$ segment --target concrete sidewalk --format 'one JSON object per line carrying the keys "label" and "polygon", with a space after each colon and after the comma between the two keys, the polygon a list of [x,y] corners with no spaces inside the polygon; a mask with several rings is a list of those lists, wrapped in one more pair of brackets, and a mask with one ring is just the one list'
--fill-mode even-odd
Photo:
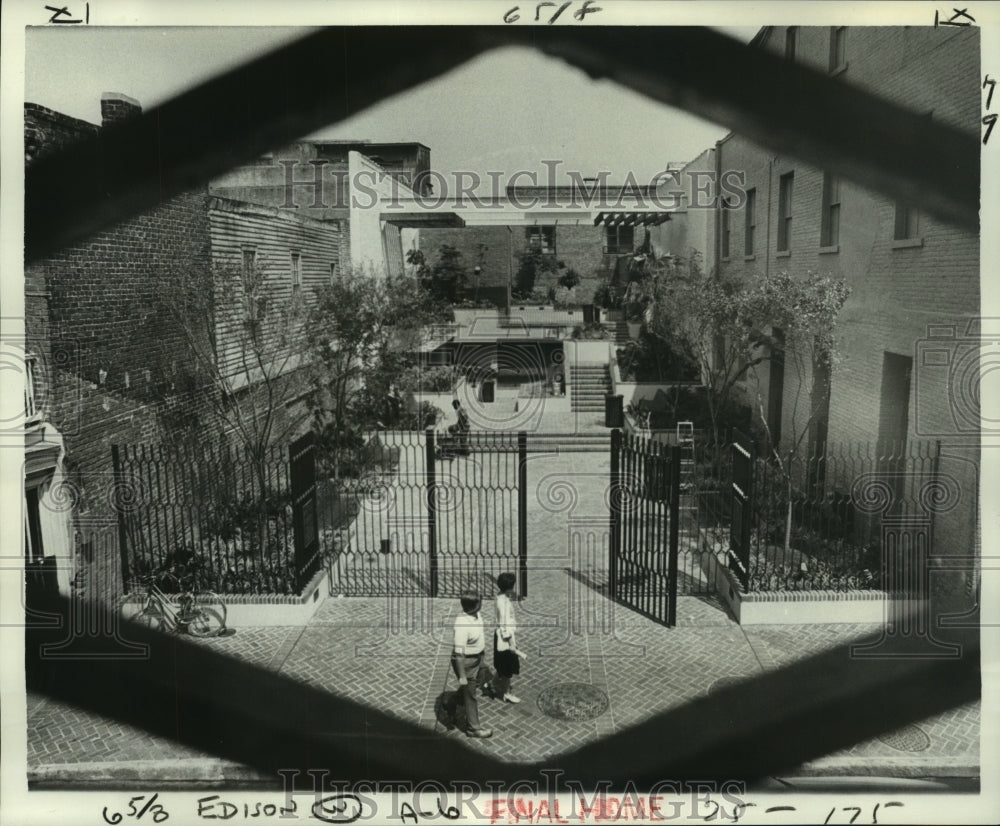
{"label": "concrete sidewalk", "polygon": [[[601,588],[607,576],[601,533],[607,526],[605,495],[609,456],[598,453],[529,457],[529,597],[519,605],[520,641],[529,658],[515,684],[523,703],[512,705],[489,699],[481,700],[482,722],[495,731],[491,740],[472,740],[448,726],[440,711],[442,697],[457,686],[448,666],[452,621],[459,608],[457,599],[403,598],[328,598],[306,625],[291,627],[238,627],[231,636],[197,641],[212,650],[377,709],[426,728],[428,736],[453,737],[505,761],[542,761],[633,726],[728,684],[752,677],[877,631],[871,625],[739,626],[713,597],[680,597],[675,628],[666,628],[608,599]],[[261,783],[257,772],[40,696],[28,696],[28,777],[35,789],[138,784],[181,785]],[[976,702],[801,766],[798,776],[929,778],[979,776],[980,705]],[[493,603],[483,605],[488,626],[492,622]],[[559,496],[553,486],[569,484]]]}

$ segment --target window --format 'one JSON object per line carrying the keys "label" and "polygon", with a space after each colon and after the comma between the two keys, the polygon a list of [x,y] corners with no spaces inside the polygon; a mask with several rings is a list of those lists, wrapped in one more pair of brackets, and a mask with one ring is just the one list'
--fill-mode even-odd
{"label": "window", "polygon": [[790,247],[792,220],[792,205],[794,173],[790,172],[780,177],[779,185],[778,224],[777,251],[782,252],[789,251]]}
{"label": "window", "polygon": [[731,223],[730,204],[728,198],[723,198],[721,205],[721,258],[728,259],[730,255],[730,243]]}
{"label": "window", "polygon": [[634,227],[621,225],[606,226],[606,235],[605,254],[620,254],[631,253],[634,248]]}
{"label": "window", "polygon": [[830,45],[829,68],[829,72],[835,72],[846,68],[846,27],[831,27],[830,32]]}
{"label": "window", "polygon": [[824,174],[823,182],[821,228],[821,247],[832,247],[839,244],[840,192],[840,179],[828,172]]}
{"label": "window", "polygon": [[779,328],[772,328],[772,343],[770,347],[769,376],[767,394],[767,422],[772,446],[777,446],[781,444],[782,427],[782,416],[784,397],[785,337],[784,330]]}
{"label": "window", "polygon": [[244,249],[242,255],[242,273],[244,289],[248,289],[251,279],[256,267],[256,251],[253,249]]}
{"label": "window", "polygon": [[913,360],[911,356],[897,354],[885,351],[883,355],[882,379],[878,426],[878,438],[876,449],[878,460],[878,472],[886,477],[892,492],[890,510],[899,514],[905,501],[905,477],[908,435],[910,424],[910,403]]}
{"label": "window", "polygon": [[27,356],[25,360],[25,384],[24,391],[25,413],[26,418],[30,419],[35,416],[37,412],[36,395],[36,358],[33,356]]}
{"label": "window", "polygon": [[797,42],[797,27],[787,27],[785,34],[785,58],[794,62]]}
{"label": "window", "polygon": [[746,192],[747,197],[745,205],[745,255],[750,256],[754,254],[754,238],[756,222],[756,190],[752,188]]}
{"label": "window", "polygon": [[330,273],[330,282],[331,286],[336,283],[337,273],[337,263],[330,263],[329,267]]}
{"label": "window", "polygon": [[291,252],[291,283],[293,295],[297,296],[301,290],[301,254],[298,252]]}
{"label": "window", "polygon": [[915,239],[918,235],[918,214],[917,210],[908,204],[898,201],[895,206],[895,217],[894,240],[904,240]]}
{"label": "window", "polygon": [[555,254],[555,226],[532,226],[526,228],[526,245],[528,249],[537,250],[545,254]]}

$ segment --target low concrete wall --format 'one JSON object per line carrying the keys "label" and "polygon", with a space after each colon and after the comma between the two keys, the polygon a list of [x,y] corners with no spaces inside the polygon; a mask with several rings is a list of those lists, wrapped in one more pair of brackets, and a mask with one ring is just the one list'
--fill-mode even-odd
{"label": "low concrete wall", "polygon": [[570,366],[577,364],[607,364],[611,361],[613,341],[605,340],[570,339],[563,342],[563,350],[566,364]]}
{"label": "low concrete wall", "polygon": [[617,359],[612,362],[610,371],[614,395],[623,395],[623,403],[626,408],[631,403],[637,403],[643,400],[653,400],[659,391],[669,392],[678,387],[701,387],[701,383],[694,381],[668,382],[623,382]]}
{"label": "low concrete wall", "polygon": [[[262,627],[299,626],[307,624],[322,603],[330,594],[328,571],[322,566],[304,590],[302,596],[266,595],[220,595],[227,608],[226,627],[237,633],[241,627]],[[135,617],[141,609],[140,602],[129,599],[122,605],[121,614],[126,620]]]}
{"label": "low concrete wall", "polygon": [[456,340],[523,338],[569,337],[575,327],[583,324],[583,308],[569,309],[557,309],[551,306],[525,305],[514,304],[508,315],[491,308],[457,308],[453,310],[456,329]]}
{"label": "low concrete wall", "polygon": [[571,401],[567,383],[567,393],[561,397],[544,394],[525,395],[525,385],[496,383],[494,387],[494,401],[490,403],[481,401],[481,385],[460,381],[455,391],[447,393],[421,393],[413,395],[414,404],[426,401],[441,409],[445,413],[435,426],[436,429],[444,429],[458,421],[451,403],[456,397],[469,415],[473,430],[531,430],[536,428],[543,411],[551,413],[572,413]]}

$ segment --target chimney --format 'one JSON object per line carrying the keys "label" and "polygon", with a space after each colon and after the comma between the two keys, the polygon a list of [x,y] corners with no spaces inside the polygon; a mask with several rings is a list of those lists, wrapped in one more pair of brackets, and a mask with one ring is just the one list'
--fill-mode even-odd
{"label": "chimney", "polygon": [[102,128],[104,128],[140,115],[142,111],[141,104],[135,99],[119,93],[106,92],[101,95]]}

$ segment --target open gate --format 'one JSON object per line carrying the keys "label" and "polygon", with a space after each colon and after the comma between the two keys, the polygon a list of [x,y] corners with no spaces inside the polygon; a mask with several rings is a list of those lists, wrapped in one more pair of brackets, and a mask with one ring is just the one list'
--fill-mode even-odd
{"label": "open gate", "polygon": [[749,579],[750,531],[752,522],[751,515],[753,500],[755,449],[752,439],[735,429],[731,446],[732,466],[730,528],[730,540],[728,554],[729,567],[736,575],[745,591],[748,587]]}
{"label": "open gate", "polygon": [[680,474],[679,448],[625,434],[616,428],[612,433],[611,452],[611,475],[609,588],[614,599],[656,621],[673,626],[676,620]]}

